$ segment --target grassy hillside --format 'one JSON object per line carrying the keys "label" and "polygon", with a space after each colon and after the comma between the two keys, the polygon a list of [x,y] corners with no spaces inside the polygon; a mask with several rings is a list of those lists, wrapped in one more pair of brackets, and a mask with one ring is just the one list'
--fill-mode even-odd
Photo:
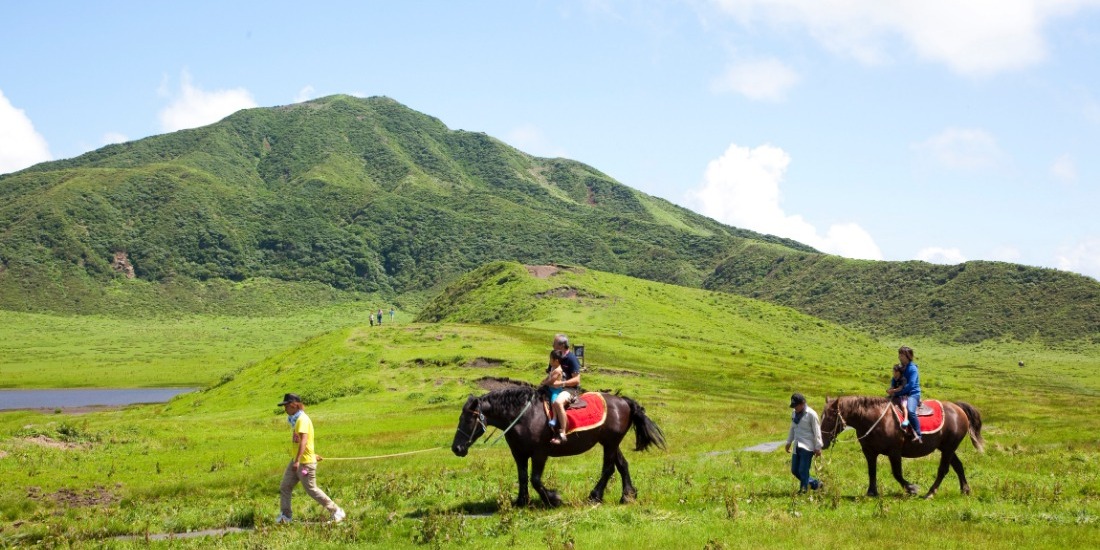
{"label": "grassy hillside", "polygon": [[747,245],[724,261],[704,283],[704,287],[783,304],[815,316],[879,333],[942,338],[965,344],[1006,337],[1021,340],[1037,338],[1051,343],[1082,339],[1100,343],[1100,281],[1072,273],[1005,263],[973,261],[953,266],[937,265],[921,262],[885,262],[852,260],[829,255],[783,251],[771,246]]}
{"label": "grassy hillside", "polygon": [[[538,279],[519,264],[496,263],[468,275],[427,306],[420,323],[346,328],[317,336],[234,373],[207,390],[160,405],[77,417],[20,412],[0,414],[0,534],[0,544],[99,546],[111,536],[241,526],[250,530],[215,541],[222,547],[334,547],[342,545],[401,547],[589,547],[601,545],[661,548],[845,547],[896,544],[899,530],[920,524],[922,542],[934,546],[992,548],[1016,541],[1035,547],[1092,547],[1100,543],[1100,446],[1090,431],[1080,429],[1081,415],[1100,406],[1100,378],[1094,373],[1100,350],[1086,342],[1070,352],[1011,342],[963,347],[913,341],[928,397],[967,400],[983,411],[988,451],[979,455],[967,442],[960,452],[976,494],[963,498],[951,476],[933,502],[906,498],[885,471],[879,472],[883,499],[864,499],[865,466],[850,433],[818,462],[817,474],[829,483],[824,493],[797,496],[786,454],[738,452],[745,446],[784,439],[789,419],[788,394],[803,390],[818,408],[825,394],[881,394],[897,341],[881,341],[789,309],[728,294],[653,283],[598,271],[568,268]],[[285,391],[301,391],[318,428],[318,451],[329,458],[374,456],[449,446],[461,404],[486,375],[539,380],[552,334],[561,330],[587,348],[585,387],[617,389],[639,401],[668,436],[669,452],[625,452],[641,496],[636,504],[591,506],[582,501],[599,473],[599,454],[550,461],[546,481],[567,499],[563,509],[514,509],[515,471],[507,449],[479,445],[463,460],[444,449],[378,460],[321,463],[319,482],[350,514],[345,524],[275,526],[278,481],[286,459],[286,419],[274,405]],[[926,488],[934,476],[936,459],[906,460],[906,474]],[[296,519],[319,521],[321,511],[299,491],[295,496]],[[174,541],[173,547],[209,547],[213,540]],[[618,479],[614,479],[608,496],[618,497]],[[146,546],[141,539],[115,546]]]}
{"label": "grassy hillside", "polygon": [[[114,305],[102,292],[107,284],[125,295],[153,293],[140,284],[169,285],[263,279],[328,286],[343,291],[398,293],[434,288],[488,261],[504,259],[534,263],[565,262],[688,285],[699,285],[733,245],[751,238],[809,251],[803,244],[729,227],[620,184],[593,168],[570,160],[534,158],[484,134],[450,130],[439,121],[386,98],[333,96],[295,105],[241,111],[216,124],[106,147],[69,160],[45,163],[0,178],[0,308],[102,313]],[[191,302],[177,305],[205,312],[204,303]]]}

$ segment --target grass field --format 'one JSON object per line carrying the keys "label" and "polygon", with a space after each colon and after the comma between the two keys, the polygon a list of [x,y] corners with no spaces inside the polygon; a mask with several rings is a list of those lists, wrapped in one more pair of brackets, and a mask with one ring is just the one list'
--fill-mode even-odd
{"label": "grass field", "polygon": [[[999,342],[967,347],[908,341],[917,351],[926,397],[968,401],[983,411],[986,454],[965,443],[960,450],[974,495],[961,496],[953,473],[930,502],[904,496],[880,458],[880,499],[867,499],[864,458],[848,433],[814,465],[827,488],[813,495],[796,495],[787,454],[742,452],[743,447],[786,438],[789,393],[802,390],[819,411],[826,394],[881,394],[899,342],[879,340],[782,308],[729,295],[674,287],[595,272],[562,272],[548,279],[529,278],[520,266],[503,265],[475,274],[445,301],[427,306],[438,321],[368,327],[358,323],[328,331],[305,322],[281,324],[293,345],[257,348],[191,380],[210,382],[208,389],[162,404],[79,416],[19,411],[0,416],[0,545],[145,546],[150,543],[111,537],[229,527],[248,527],[245,533],[161,543],[182,547],[441,547],[445,546],[583,548],[599,546],[649,548],[848,547],[916,542],[947,547],[1096,547],[1100,542],[1100,439],[1088,425],[1088,413],[1100,409],[1100,351],[1090,346],[1048,348],[1029,343]],[[476,445],[467,458],[455,458],[447,448],[390,459],[321,463],[319,483],[349,513],[348,522],[325,526],[322,510],[299,490],[295,494],[296,525],[276,526],[279,480],[288,456],[286,418],[275,404],[287,390],[303,393],[318,430],[318,452],[328,457],[362,457],[450,446],[461,404],[485,375],[538,381],[552,335],[560,330],[587,347],[585,387],[618,390],[640,402],[668,436],[668,452],[625,452],[640,498],[631,505],[618,505],[619,479],[614,477],[601,507],[583,501],[599,475],[599,453],[550,461],[545,481],[567,500],[563,508],[511,508],[516,491],[515,467],[504,445]],[[170,348],[173,330],[143,344],[152,364],[169,373],[177,363],[198,365],[215,353],[202,346]],[[233,351],[244,341],[275,340],[264,323],[244,323],[220,349]],[[88,329],[87,342],[116,340],[126,329],[81,318],[60,318]],[[905,462],[907,477],[926,488],[935,477],[936,456]],[[19,382],[30,388],[48,384],[59,363],[44,360]],[[7,341],[12,353],[36,357],[29,337]],[[199,317],[176,322],[210,331],[225,321]],[[75,357],[99,357],[79,341],[63,342]],[[142,384],[160,385],[161,375],[134,367]],[[522,311],[505,324],[471,324],[492,317]]]}

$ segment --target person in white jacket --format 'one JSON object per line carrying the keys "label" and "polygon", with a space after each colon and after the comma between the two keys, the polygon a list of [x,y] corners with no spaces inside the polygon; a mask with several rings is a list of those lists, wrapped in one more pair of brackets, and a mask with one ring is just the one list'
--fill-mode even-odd
{"label": "person in white jacket", "polygon": [[810,476],[810,468],[814,456],[820,456],[823,444],[822,440],[819,415],[807,405],[805,397],[800,393],[794,393],[791,397],[790,407],[794,410],[792,417],[792,422],[785,448],[787,453],[791,453],[791,443],[796,443],[794,455],[792,455],[791,472],[800,482],[800,493],[805,491],[809,488],[816,491],[822,487],[822,482]]}

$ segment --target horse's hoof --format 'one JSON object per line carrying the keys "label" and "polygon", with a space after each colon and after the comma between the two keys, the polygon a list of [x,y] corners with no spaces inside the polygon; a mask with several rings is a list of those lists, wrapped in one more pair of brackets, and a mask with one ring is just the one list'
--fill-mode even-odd
{"label": "horse's hoof", "polygon": [[922,497],[925,500],[931,500],[933,497],[934,499],[935,494],[930,492]]}
{"label": "horse's hoof", "polygon": [[512,505],[517,508],[529,506],[530,502],[529,498],[523,499],[525,498],[521,498],[513,501]]}
{"label": "horse's hoof", "polygon": [[907,493],[911,495],[915,495],[919,492],[919,488],[916,484],[911,484],[906,487],[906,489]]}
{"label": "horse's hoof", "polygon": [[967,485],[962,487],[962,494],[970,496],[971,492],[971,488]]}
{"label": "horse's hoof", "polygon": [[551,491],[547,491],[545,502],[548,505],[555,508],[561,506],[562,501],[559,495],[555,492]]}
{"label": "horse's hoof", "polygon": [[878,497],[879,495],[877,491],[872,490],[868,490],[866,494],[867,497]]}
{"label": "horse's hoof", "polygon": [[628,494],[624,494],[620,500],[620,504],[627,504],[635,502],[637,497],[637,493],[632,493]]}
{"label": "horse's hoof", "polygon": [[597,492],[591,492],[588,498],[589,502],[597,504],[603,504],[603,496],[600,494],[595,493]]}

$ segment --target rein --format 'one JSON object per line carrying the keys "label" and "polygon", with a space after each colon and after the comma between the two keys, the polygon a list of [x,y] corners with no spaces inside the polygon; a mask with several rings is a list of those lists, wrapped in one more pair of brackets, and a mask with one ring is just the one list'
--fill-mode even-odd
{"label": "rein", "polygon": [[[837,418],[834,422],[832,433],[834,443],[839,441],[838,437],[841,432],[849,426],[844,419],[841,411],[838,397],[837,408]],[[889,410],[891,405],[887,401],[882,413],[869,429],[865,432],[863,436],[858,436],[858,430],[856,430],[857,438],[853,441],[857,442],[867,437],[877,426],[886,415]],[[839,430],[836,428],[840,426]]]}
{"label": "rein", "polygon": [[[537,392],[527,402],[520,412],[515,418],[504,430],[500,432],[496,439],[490,442],[491,436],[486,438],[485,445],[492,446],[499,442],[515,425],[525,414],[537,396]],[[472,432],[468,433],[460,428],[458,432],[468,436],[467,447],[471,447],[476,436],[477,425],[481,425],[483,434],[488,430],[488,426],[485,415],[480,410],[480,403],[477,411],[478,419]]]}

